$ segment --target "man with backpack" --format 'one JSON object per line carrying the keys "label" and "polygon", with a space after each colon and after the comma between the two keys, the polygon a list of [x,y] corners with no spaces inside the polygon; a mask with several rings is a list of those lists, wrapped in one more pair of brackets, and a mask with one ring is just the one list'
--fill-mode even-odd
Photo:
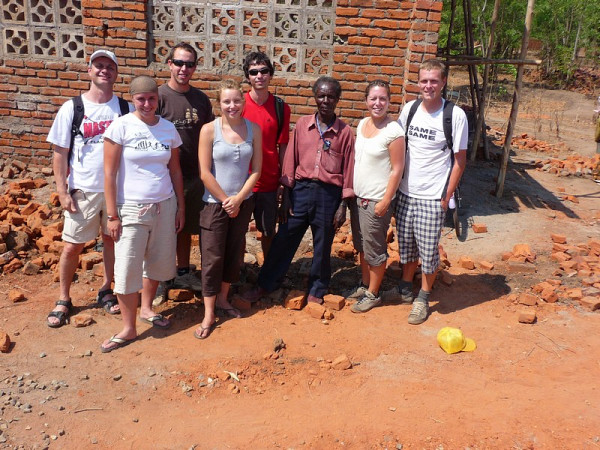
{"label": "man with backpack", "polygon": [[[419,85],[421,98],[405,105],[398,120],[406,135],[405,173],[400,185],[395,212],[400,260],[403,268],[401,281],[398,286],[382,294],[382,301],[413,303],[408,319],[409,324],[420,324],[427,320],[429,310],[428,301],[440,262],[438,246],[446,212],[466,165],[466,153],[468,142],[468,123],[464,111],[441,97],[446,81],[446,66],[440,61],[433,59],[422,63],[419,72]],[[412,282],[420,258],[421,262],[421,289],[415,299],[412,290]]]}
{"label": "man with backpack", "polygon": [[47,326],[57,328],[67,323],[73,305],[70,296],[70,287],[79,263],[79,256],[85,244],[98,236],[98,231],[102,228],[104,275],[104,281],[98,293],[97,303],[110,314],[119,314],[119,306],[111,288],[114,270],[114,243],[106,231],[107,220],[112,220],[107,214],[104,198],[104,188],[103,133],[114,119],[129,112],[129,104],[113,94],[113,87],[118,75],[118,63],[115,54],[106,50],[97,50],[90,57],[88,71],[91,83],[88,91],[64,103],[58,112],[46,140],[54,145],[53,160],[53,170],[60,202],[65,214],[62,237],[64,245],[59,264],[60,294],[55,307],[47,317]]}
{"label": "man with backpack", "polygon": [[289,141],[290,107],[280,98],[269,93],[269,87],[274,71],[273,65],[267,55],[261,52],[251,52],[245,58],[243,65],[243,70],[247,80],[251,86],[250,91],[245,94],[245,105],[243,117],[258,124],[262,131],[263,161],[261,176],[254,189],[255,206],[253,214],[257,229],[262,235],[260,242],[265,259],[269,251],[276,230],[279,180],[281,176],[281,168],[285,151]]}

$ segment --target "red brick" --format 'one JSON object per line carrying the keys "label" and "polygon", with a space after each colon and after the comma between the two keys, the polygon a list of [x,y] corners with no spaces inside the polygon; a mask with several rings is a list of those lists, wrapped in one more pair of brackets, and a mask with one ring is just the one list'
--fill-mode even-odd
{"label": "red brick", "polygon": [[551,238],[554,243],[565,244],[567,243],[567,239],[566,236],[559,234],[552,233],[551,236]]}
{"label": "red brick", "polygon": [[345,301],[344,297],[337,295],[329,294],[324,296],[324,306],[327,308],[338,311],[343,309],[345,305]]}
{"label": "red brick", "polygon": [[548,303],[554,303],[558,301],[558,296],[553,287],[545,289],[544,289],[540,295],[542,299]]}
{"label": "red brick", "polygon": [[527,293],[523,293],[519,295],[518,303],[528,306],[535,306],[537,303],[537,298],[535,295]]}
{"label": "red brick", "polygon": [[325,313],[325,309],[323,305],[318,304],[314,302],[308,302],[304,309],[304,311],[310,315],[312,317],[318,319],[322,319]]}
{"label": "red brick", "polygon": [[480,260],[482,261],[479,261],[479,266],[484,270],[490,271],[494,268],[494,264],[490,262],[484,260]]}
{"label": "red brick", "polygon": [[529,324],[533,324],[536,320],[536,315],[535,311],[531,310],[521,310],[519,314],[518,320],[520,323]]}
{"label": "red brick", "polygon": [[596,311],[596,310],[600,309],[600,297],[594,296],[585,296],[579,300],[582,305],[583,306],[592,311]]}
{"label": "red brick", "polygon": [[473,231],[476,233],[485,233],[488,231],[487,228],[486,224],[480,223],[474,223],[472,226]]}
{"label": "red brick", "polygon": [[288,309],[299,310],[303,307],[305,300],[305,292],[298,290],[293,290],[289,292],[284,301],[284,307]]}
{"label": "red brick", "polygon": [[461,267],[468,270],[472,270],[475,269],[475,265],[472,259],[466,256],[462,256],[459,260],[458,262]]}
{"label": "red brick", "polygon": [[102,253],[98,252],[92,252],[81,256],[81,268],[84,270],[91,270],[95,264],[102,262]]}

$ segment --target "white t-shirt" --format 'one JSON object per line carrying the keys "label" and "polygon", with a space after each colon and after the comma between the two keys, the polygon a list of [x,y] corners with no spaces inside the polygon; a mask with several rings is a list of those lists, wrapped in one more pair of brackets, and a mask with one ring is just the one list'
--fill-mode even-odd
{"label": "white t-shirt", "polygon": [[[70,169],[68,180],[69,189],[79,189],[85,192],[104,192],[104,186],[103,149],[104,145],[103,134],[105,130],[120,114],[119,99],[114,94],[110,102],[98,104],[88,101],[83,94],[84,116],[80,129],[81,133],[75,137],[71,159],[69,163]],[[57,114],[47,137],[47,141],[59,147],[69,148],[71,139],[71,129],[74,113],[73,101],[69,100],[62,105]],[[130,111],[134,110],[131,103]]]}
{"label": "white t-shirt", "polygon": [[355,159],[353,185],[355,194],[358,197],[378,201],[384,197],[391,171],[391,165],[389,153],[389,147],[390,143],[399,138],[404,138],[404,131],[396,121],[390,122],[374,136],[366,139],[363,135],[363,128],[369,119],[365,118],[359,124],[357,130],[357,138],[355,144]]}
{"label": "white t-shirt", "polygon": [[[412,119],[409,130],[406,130],[406,123],[409,111],[414,101],[405,105],[398,120],[408,137],[408,148],[405,163],[405,172],[399,188],[402,193],[411,197],[425,199],[441,199],[443,192],[451,170],[451,164],[450,149],[446,149],[446,141],[443,129],[443,106],[437,111],[432,114],[427,113],[421,104]],[[453,149],[454,153],[467,149],[468,141],[468,125],[466,115],[463,110],[456,106],[453,109],[452,119]]]}
{"label": "white t-shirt", "polygon": [[174,193],[168,166],[173,148],[178,148],[182,143],[180,136],[172,123],[162,118],[153,126],[147,125],[133,114],[128,115],[115,119],[105,132],[105,137],[122,146],[121,160],[117,178],[117,204],[134,203],[140,204],[157,203],[170,198]]}

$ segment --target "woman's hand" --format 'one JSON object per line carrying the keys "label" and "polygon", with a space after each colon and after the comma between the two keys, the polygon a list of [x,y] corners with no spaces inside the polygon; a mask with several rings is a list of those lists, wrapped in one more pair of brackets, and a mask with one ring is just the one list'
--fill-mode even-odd
{"label": "woman's hand", "polygon": [[240,196],[237,195],[226,198],[222,205],[222,206],[225,211],[229,216],[229,217],[233,218],[237,216],[239,212],[241,204],[243,200],[238,197]]}
{"label": "woman's hand", "polygon": [[178,207],[177,210],[175,218],[176,233],[178,233],[184,228],[185,222],[185,211],[184,207]]}
{"label": "woman's hand", "polygon": [[374,211],[375,215],[378,217],[383,217],[387,212],[389,208],[389,202],[384,201],[386,200],[381,200],[375,204]]}
{"label": "woman's hand", "polygon": [[108,234],[116,243],[119,239],[122,231],[122,224],[120,219],[116,219],[112,220],[107,221]]}

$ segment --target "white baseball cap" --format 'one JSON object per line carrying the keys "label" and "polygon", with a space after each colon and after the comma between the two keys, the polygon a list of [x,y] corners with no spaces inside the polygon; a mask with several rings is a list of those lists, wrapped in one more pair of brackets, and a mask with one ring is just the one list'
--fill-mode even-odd
{"label": "white baseball cap", "polygon": [[110,51],[106,50],[96,50],[91,56],[89,61],[89,65],[90,67],[93,61],[93,60],[99,57],[106,57],[113,61],[118,67],[118,62],[116,57],[114,53]]}

